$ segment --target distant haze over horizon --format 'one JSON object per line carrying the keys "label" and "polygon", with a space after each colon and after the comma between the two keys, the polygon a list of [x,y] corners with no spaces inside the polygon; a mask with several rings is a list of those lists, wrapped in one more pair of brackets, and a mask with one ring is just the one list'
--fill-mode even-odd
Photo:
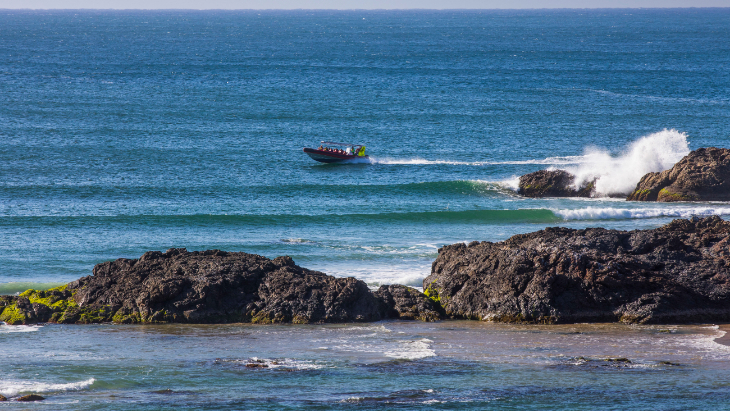
{"label": "distant haze over horizon", "polygon": [[323,10],[367,10],[386,9],[394,10],[401,9],[472,9],[477,10],[500,9],[554,9],[651,8],[685,8],[730,7],[730,0],[619,0],[615,1],[601,0],[597,1],[563,0],[544,1],[530,0],[491,0],[487,1],[471,0],[427,0],[423,1],[407,0],[368,0],[364,1],[344,0],[214,0],[15,0],[0,0],[0,9],[201,9],[254,10],[294,10],[298,9]]}

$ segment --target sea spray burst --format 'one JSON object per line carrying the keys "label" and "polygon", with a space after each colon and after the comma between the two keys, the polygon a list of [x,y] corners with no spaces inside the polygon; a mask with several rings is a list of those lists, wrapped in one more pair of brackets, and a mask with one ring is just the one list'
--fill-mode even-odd
{"label": "sea spray burst", "polygon": [[674,129],[662,131],[645,136],[633,142],[618,156],[612,156],[607,150],[596,148],[588,148],[584,155],[585,161],[577,167],[566,167],[566,170],[576,176],[574,184],[576,188],[595,180],[595,192],[599,195],[627,194],[631,192],[642,177],[649,172],[659,172],[670,168],[690,151],[687,134]]}

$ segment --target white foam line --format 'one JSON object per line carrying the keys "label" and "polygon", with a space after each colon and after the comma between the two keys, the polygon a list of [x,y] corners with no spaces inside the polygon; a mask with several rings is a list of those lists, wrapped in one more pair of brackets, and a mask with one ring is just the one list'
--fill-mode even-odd
{"label": "white foam line", "polygon": [[[586,156],[567,156],[563,157],[551,157],[543,159],[512,160],[510,161],[480,161],[470,162],[446,160],[429,160],[420,158],[400,159],[371,157],[368,162],[372,164],[399,165],[461,165],[474,166],[497,165],[527,165],[531,164],[540,165],[562,165],[581,164],[590,161],[590,157]],[[366,161],[353,161],[358,163],[362,163]]]}
{"label": "white foam line", "polygon": [[0,394],[7,396],[17,395],[18,393],[29,392],[35,393],[76,390],[80,390],[89,387],[96,381],[93,377],[87,380],[73,383],[61,383],[57,384],[27,381],[0,380]]}
{"label": "white foam line", "polygon": [[430,344],[432,341],[424,338],[419,340],[402,342],[399,345],[398,349],[384,352],[385,356],[392,358],[413,360],[436,356],[435,351],[431,348]]}
{"label": "white foam line", "polygon": [[672,102],[676,101],[709,104],[724,104],[728,103],[728,99],[698,99],[688,98],[666,97],[647,95],[632,94],[618,93],[605,90],[587,89],[575,89],[578,90],[583,90],[616,97],[623,97],[659,101],[668,101]]}
{"label": "white foam line", "polygon": [[0,323],[0,333],[17,333],[34,332],[39,330],[43,326],[35,325],[8,325],[4,323]]}
{"label": "white foam line", "polygon": [[239,360],[236,362],[243,364],[259,364],[266,365],[266,368],[272,369],[283,368],[302,370],[315,370],[325,368],[325,365],[321,364],[317,364],[312,361],[299,360],[287,358],[283,359],[261,359],[257,357],[253,357],[249,360]]}
{"label": "white foam line", "polygon": [[730,207],[703,207],[652,208],[635,208],[631,209],[617,208],[606,208],[590,207],[578,209],[566,210],[551,210],[557,215],[566,220],[590,220],[613,219],[638,219],[647,218],[670,217],[688,218],[694,216],[730,215]]}

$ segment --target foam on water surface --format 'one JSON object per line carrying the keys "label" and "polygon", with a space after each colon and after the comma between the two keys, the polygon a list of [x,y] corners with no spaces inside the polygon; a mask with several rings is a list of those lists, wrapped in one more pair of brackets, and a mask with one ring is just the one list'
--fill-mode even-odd
{"label": "foam on water surface", "polygon": [[88,388],[94,384],[96,378],[90,378],[87,380],[68,383],[55,383],[20,380],[12,380],[0,379],[0,394],[7,396],[13,396],[24,393],[48,393],[68,391],[78,391]]}
{"label": "foam on water surface", "polygon": [[235,359],[231,360],[227,359],[217,359],[214,361],[221,363],[233,363],[251,369],[274,370],[299,370],[303,371],[308,370],[317,370],[329,367],[325,363],[308,360],[301,360],[289,358],[276,359],[266,358],[252,357],[247,359]]}
{"label": "foam on water surface", "polygon": [[36,332],[43,327],[40,325],[9,325],[3,322],[0,322],[0,334],[9,333],[19,333]]}
{"label": "foam on water surface", "polygon": [[466,161],[444,160],[431,160],[420,158],[399,159],[391,158],[379,158],[373,157],[367,162],[373,164],[396,165],[444,165],[467,166],[509,165],[572,165],[590,162],[592,158],[591,156],[578,155],[578,156],[549,157],[542,159],[509,160],[495,161]]}
{"label": "foam on water surface", "polygon": [[431,344],[434,341],[424,338],[411,341],[405,341],[398,343],[398,347],[384,352],[387,357],[398,359],[416,360],[436,356],[436,352],[432,349]]}
{"label": "foam on water surface", "polygon": [[725,216],[730,214],[730,207],[722,206],[700,205],[686,206],[668,205],[664,207],[649,206],[645,208],[596,207],[590,207],[575,209],[565,209],[551,210],[557,215],[566,220],[640,219],[664,217],[689,218],[695,216],[705,217],[715,215]]}
{"label": "foam on water surface", "polygon": [[650,172],[660,172],[671,168],[677,162],[690,152],[687,134],[673,129],[669,130],[665,130],[642,137],[632,143],[622,151],[620,155],[614,156],[607,150],[594,147],[587,148],[582,164],[576,167],[569,167],[565,169],[576,176],[575,183],[576,188],[595,179],[596,191],[598,195],[627,194],[631,192],[642,177]]}

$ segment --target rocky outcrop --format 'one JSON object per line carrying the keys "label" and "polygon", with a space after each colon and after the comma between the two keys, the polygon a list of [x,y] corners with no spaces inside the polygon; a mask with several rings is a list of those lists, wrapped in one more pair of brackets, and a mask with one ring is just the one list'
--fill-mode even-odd
{"label": "rocky outcrop", "polygon": [[518,194],[528,197],[591,197],[595,190],[595,182],[587,183],[576,189],[573,186],[575,179],[574,175],[564,170],[542,170],[520,176]]}
{"label": "rocky outcrop", "polygon": [[17,297],[4,297],[0,306],[0,320],[14,325],[43,322],[72,323],[116,322],[121,323],[230,323],[234,322],[269,323],[310,323],[375,321],[388,318],[435,320],[440,318],[439,306],[417,290],[402,286],[385,286],[373,293],[364,282],[353,278],[338,278],[297,266],[290,257],[279,257],[273,260],[257,255],[219,251],[188,252],[184,249],[169,249],[164,253],[157,251],[146,252],[140,259],[123,259],[99,264],[93,269],[93,274],[58,288],[45,291],[28,290]]}
{"label": "rocky outcrop", "polygon": [[719,148],[701,148],[690,153],[677,163],[670,170],[654,173],[647,173],[638,183],[635,190],[628,196],[627,201],[655,201],[664,202],[687,201],[730,201],[730,150]]}
{"label": "rocky outcrop", "polygon": [[381,286],[376,295],[382,299],[388,308],[386,315],[390,318],[408,319],[426,321],[436,321],[444,317],[444,312],[442,307],[424,294],[410,287],[399,285]]}
{"label": "rocky outcrop", "polygon": [[458,318],[512,322],[553,323],[596,322],[663,323],[730,322],[730,224],[715,216],[702,219],[676,220],[660,228],[649,230],[622,231],[593,228],[578,230],[566,228],[550,228],[532,233],[514,236],[502,243],[475,242],[442,247],[432,267],[432,274],[424,280],[424,292],[442,305],[448,315]]}

